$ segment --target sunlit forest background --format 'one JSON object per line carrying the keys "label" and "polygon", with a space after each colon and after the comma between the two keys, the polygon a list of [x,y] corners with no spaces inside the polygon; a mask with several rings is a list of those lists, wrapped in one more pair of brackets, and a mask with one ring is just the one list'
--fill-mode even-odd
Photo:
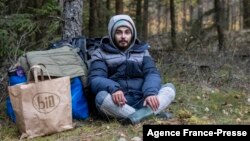
{"label": "sunlit forest background", "polygon": [[35,50],[42,50],[47,49],[49,44],[57,40],[64,39],[70,41],[73,37],[82,36],[89,38],[101,37],[107,34],[107,27],[110,17],[116,14],[127,14],[132,17],[136,25],[139,39],[149,42],[151,46],[151,51],[162,73],[166,76],[165,81],[175,79],[200,81],[217,86],[233,83],[236,88],[243,88],[249,91],[249,64],[250,49],[249,45],[250,40],[249,36],[250,32],[250,1],[246,0],[0,0],[0,62],[1,70],[0,79],[3,84],[7,78],[7,69],[11,66],[15,64],[19,56],[28,51]]}
{"label": "sunlit forest background", "polygon": [[[153,37],[169,40],[178,40],[171,42],[168,46],[184,48],[187,47],[181,43],[192,42],[194,40],[206,40],[214,35],[214,40],[220,40],[219,49],[225,48],[227,41],[231,41],[232,33],[246,32],[250,25],[249,14],[250,12],[249,7],[250,3],[246,0],[160,0],[90,0],[82,0],[80,7],[81,13],[77,13],[80,18],[82,30],[77,32],[87,37],[101,37],[107,34],[107,25],[111,16],[115,14],[128,14],[132,16],[137,26],[138,35],[140,39],[147,40]],[[20,51],[43,48],[47,47],[49,43],[62,37],[64,23],[65,21],[65,14],[67,10],[66,0],[1,0],[0,3],[1,12],[0,33],[1,48],[0,53],[1,58],[5,58],[13,48]],[[77,9],[73,8],[72,12],[78,12]],[[172,35],[165,38],[166,33]],[[181,36],[181,42],[178,36]],[[76,2],[77,0],[72,0]]]}
{"label": "sunlit forest background", "polygon": [[[250,1],[246,0],[0,0],[0,70],[1,90],[5,90],[7,85],[7,71],[9,67],[15,64],[19,56],[28,51],[37,50],[44,50],[48,48],[49,44],[58,40],[62,39],[70,41],[73,37],[84,36],[88,38],[104,37],[107,33],[107,27],[110,17],[116,14],[127,14],[132,17],[136,25],[139,39],[149,42],[151,53],[157,63],[158,67],[163,75],[163,81],[177,80],[179,82],[187,81],[197,83],[203,87],[214,87],[227,86],[241,89],[249,93],[250,84],[249,79],[250,69],[250,49],[249,45],[250,41],[250,17]],[[1,102],[5,97],[7,92],[3,91],[5,96],[1,95]]]}

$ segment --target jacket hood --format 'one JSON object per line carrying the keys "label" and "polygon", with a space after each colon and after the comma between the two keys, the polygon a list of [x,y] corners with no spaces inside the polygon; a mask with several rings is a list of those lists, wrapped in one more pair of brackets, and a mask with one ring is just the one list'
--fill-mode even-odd
{"label": "jacket hood", "polygon": [[110,20],[108,26],[108,30],[109,38],[111,42],[111,44],[115,47],[116,47],[114,43],[113,35],[111,35],[115,33],[113,32],[115,29],[117,23],[122,21],[126,21],[125,22],[130,24],[132,29],[132,36],[131,43],[129,48],[134,45],[135,41],[137,38],[137,33],[134,22],[133,21],[130,16],[126,15],[115,15],[117,16],[113,16]]}

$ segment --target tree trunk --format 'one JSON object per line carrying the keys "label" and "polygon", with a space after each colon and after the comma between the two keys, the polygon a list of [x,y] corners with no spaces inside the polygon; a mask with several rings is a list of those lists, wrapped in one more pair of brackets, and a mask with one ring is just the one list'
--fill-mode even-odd
{"label": "tree trunk", "polygon": [[250,1],[248,0],[243,0],[243,28],[246,29],[250,29],[250,16],[249,18],[250,12]]}
{"label": "tree trunk", "polygon": [[105,15],[106,17],[104,10],[105,9],[104,6],[104,2],[99,0],[98,2],[97,0],[97,14],[98,24],[97,28],[96,32],[97,31],[96,35],[99,37],[102,37],[104,32],[107,27],[106,26],[104,27],[105,24],[102,24],[106,22],[106,20]]}
{"label": "tree trunk", "polygon": [[203,10],[202,6],[203,8],[202,1],[201,0],[197,0],[198,8],[198,16],[196,25],[197,27],[198,34],[199,36],[201,32],[203,27]]}
{"label": "tree trunk", "polygon": [[110,0],[107,0],[106,3],[107,14],[106,17],[106,21],[109,22],[110,16],[110,12],[108,11],[112,10],[110,8],[110,3],[111,5]]}
{"label": "tree trunk", "polygon": [[166,14],[165,21],[165,26],[163,31],[166,32],[170,31],[169,30],[169,21],[170,17],[169,19],[170,15],[169,2],[167,1],[164,6],[166,7],[165,10],[165,16]]}
{"label": "tree trunk", "polygon": [[89,20],[89,37],[91,38],[96,36],[96,28],[98,23],[97,20],[97,0],[90,0],[90,2],[89,0],[90,4],[89,13],[90,13]]}
{"label": "tree trunk", "polygon": [[143,40],[145,40],[146,41],[148,37],[148,0],[144,0],[143,11],[144,9],[143,16],[143,28],[142,26],[143,32],[142,30],[143,34],[142,37],[143,35]]}
{"label": "tree trunk", "polygon": [[191,27],[193,22],[193,12],[194,8],[193,7],[192,0],[189,0],[189,5],[190,3],[189,8],[189,13],[190,17],[189,15],[190,18],[189,23],[189,27]]}
{"label": "tree trunk", "polygon": [[175,7],[174,0],[170,0],[170,12],[171,26],[171,36],[172,48],[176,48],[176,30],[175,15]]}
{"label": "tree trunk", "polygon": [[158,26],[157,31],[158,29],[157,33],[160,34],[161,34],[161,26],[160,28],[161,24],[161,1],[157,1],[157,19],[158,23],[157,28]]}
{"label": "tree trunk", "polygon": [[186,13],[187,5],[187,1],[185,0],[183,1],[183,5],[182,9],[183,7],[182,11],[183,9],[182,13],[183,11],[182,25],[183,31],[186,31],[186,20],[187,14]]}
{"label": "tree trunk", "polygon": [[222,16],[224,30],[229,30],[229,22],[228,13],[229,15],[228,8],[229,10],[228,4],[228,0],[224,0],[220,1],[222,2],[221,8],[223,15],[222,14],[223,18]]}
{"label": "tree trunk", "polygon": [[234,12],[233,11],[233,6],[232,1],[229,1],[228,6],[229,4],[229,21],[230,25],[229,23],[229,28],[232,32],[233,28],[234,21],[233,23],[234,20],[233,15]]}
{"label": "tree trunk", "polygon": [[82,30],[83,20],[82,22],[83,16],[82,17],[83,9],[83,1],[81,0],[66,0],[64,1],[64,5],[63,16],[64,22],[63,31],[62,29],[63,37],[61,37],[65,40],[71,41],[73,37],[81,36],[82,34]]}
{"label": "tree trunk", "polygon": [[142,9],[142,0],[137,0],[136,13],[136,26],[139,40],[140,39],[142,39],[142,11],[141,13]]}
{"label": "tree trunk", "polygon": [[221,9],[221,4],[222,6],[221,0],[214,0],[215,14],[215,22],[217,30],[218,37],[218,41],[219,51],[222,51],[224,48],[224,44],[225,38],[223,26],[223,19],[220,17],[224,17],[221,15],[223,15],[223,11]]}
{"label": "tree trunk", "polygon": [[116,14],[123,14],[123,0],[116,0]]}

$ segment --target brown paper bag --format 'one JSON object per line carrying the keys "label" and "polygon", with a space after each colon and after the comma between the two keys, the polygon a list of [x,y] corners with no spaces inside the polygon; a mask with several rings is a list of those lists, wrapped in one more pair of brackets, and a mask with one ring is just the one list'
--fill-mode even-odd
{"label": "brown paper bag", "polygon": [[[49,74],[46,74],[49,76],[49,80],[42,81],[38,81],[37,75],[37,71],[34,71],[35,82],[28,82],[28,84],[24,84],[11,86],[8,87],[8,90],[11,101],[16,117],[16,122],[20,132],[22,132],[21,139],[26,137],[31,138],[50,134],[66,130],[73,128],[72,121],[71,93],[70,92],[70,77],[65,77],[53,79],[50,78]],[[41,67],[37,65],[30,68],[32,69],[36,68],[41,69]],[[28,79],[30,75],[29,72]]]}

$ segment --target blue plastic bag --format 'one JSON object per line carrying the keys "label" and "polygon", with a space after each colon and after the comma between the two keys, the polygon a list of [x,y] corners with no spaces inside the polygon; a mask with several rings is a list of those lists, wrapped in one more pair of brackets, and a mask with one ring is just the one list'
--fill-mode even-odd
{"label": "blue plastic bag", "polygon": [[81,81],[79,77],[76,77],[71,79],[71,88],[72,104],[72,110],[73,118],[76,119],[85,119],[89,117],[89,113],[87,100],[83,90],[83,86]]}
{"label": "blue plastic bag", "polygon": [[7,97],[6,102],[6,108],[7,106],[6,112],[8,117],[14,122],[16,122],[16,119],[14,111],[10,100],[10,97]]}
{"label": "blue plastic bag", "polygon": [[[11,86],[19,84],[26,83],[27,81],[27,79],[23,69],[21,66],[16,67],[18,68],[10,69],[8,72],[9,86]],[[6,112],[7,114],[14,123],[16,120],[15,114],[13,108],[9,97],[7,97],[6,102]]]}

